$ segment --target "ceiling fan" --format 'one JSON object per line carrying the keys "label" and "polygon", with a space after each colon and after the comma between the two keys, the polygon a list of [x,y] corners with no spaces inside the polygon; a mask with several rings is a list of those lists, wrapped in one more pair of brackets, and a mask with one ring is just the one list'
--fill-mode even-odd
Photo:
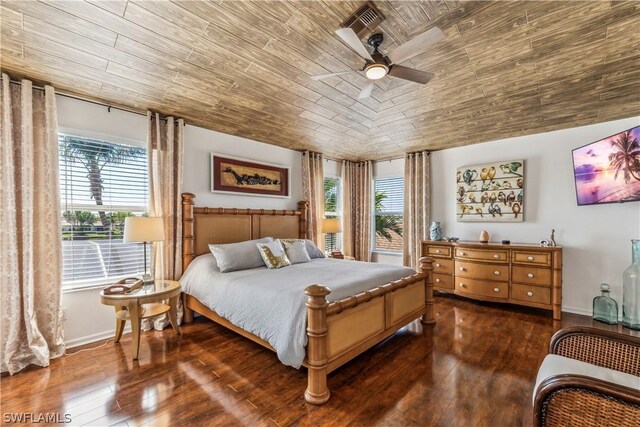
{"label": "ceiling fan", "polygon": [[372,80],[360,92],[358,99],[363,99],[370,96],[374,86],[374,81],[382,78],[387,75],[423,84],[427,83],[434,75],[428,72],[405,67],[398,64],[410,59],[426,50],[430,46],[445,38],[444,34],[439,28],[433,27],[394,49],[386,55],[378,50],[384,39],[381,33],[374,34],[368,38],[367,43],[374,49],[371,55],[352,28],[342,28],[335,31],[338,37],[349,46],[352,50],[366,61],[362,70],[354,70],[311,76],[312,80],[317,80],[349,73],[362,71],[367,79]]}

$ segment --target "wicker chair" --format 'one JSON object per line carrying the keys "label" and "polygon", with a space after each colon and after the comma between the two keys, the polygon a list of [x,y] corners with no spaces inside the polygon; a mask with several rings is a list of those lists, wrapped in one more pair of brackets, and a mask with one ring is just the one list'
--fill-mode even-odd
{"label": "wicker chair", "polygon": [[[550,345],[550,354],[540,368],[537,387],[534,391],[533,416],[535,426],[555,426],[600,427],[607,426],[626,427],[640,427],[640,338],[590,327],[569,327],[559,331],[552,337]],[[578,365],[576,369],[568,369],[562,373],[557,369],[548,377],[549,368],[544,365],[559,362],[566,367]],[[550,355],[556,355],[575,360],[569,360]]]}

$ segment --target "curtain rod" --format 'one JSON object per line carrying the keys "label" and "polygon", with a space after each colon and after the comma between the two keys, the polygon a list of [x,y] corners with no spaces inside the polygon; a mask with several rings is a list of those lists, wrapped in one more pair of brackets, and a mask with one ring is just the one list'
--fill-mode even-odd
{"label": "curtain rod", "polygon": [[[60,96],[85,102],[90,103],[96,105],[107,107],[109,113],[111,109],[116,109],[122,111],[144,116],[147,116],[146,112],[129,108],[108,104],[102,101],[98,101],[78,95],[69,93],[68,92],[60,91],[54,87],[55,94]],[[32,89],[44,91],[44,87],[42,86],[32,85]],[[10,77],[9,81],[14,84],[21,85],[21,81],[13,80]],[[162,120],[166,120],[164,117]],[[1,76],[0,80],[2,80]]]}

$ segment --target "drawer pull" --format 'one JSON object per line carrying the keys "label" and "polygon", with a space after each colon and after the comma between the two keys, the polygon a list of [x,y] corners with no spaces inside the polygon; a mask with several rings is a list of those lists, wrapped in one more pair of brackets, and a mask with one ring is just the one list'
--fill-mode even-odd
{"label": "drawer pull", "polygon": [[534,261],[535,259],[535,257],[533,256],[528,256],[528,261]]}
{"label": "drawer pull", "polygon": [[461,288],[465,288],[467,286],[465,284],[461,282],[460,284],[459,282],[459,285]]}
{"label": "drawer pull", "polygon": [[438,249],[434,252],[439,253],[441,253],[441,251],[442,250]]}
{"label": "drawer pull", "polygon": [[529,278],[534,278],[534,274],[532,273],[528,273],[527,276]]}
{"label": "drawer pull", "polygon": [[496,288],[493,289],[495,293],[499,293],[500,291],[500,289],[496,287]]}
{"label": "drawer pull", "polygon": [[528,291],[527,294],[530,298],[531,297],[535,294],[531,291]]}
{"label": "drawer pull", "polygon": [[464,267],[460,267],[459,270],[461,271],[465,271],[465,268]]}
{"label": "drawer pull", "polygon": [[494,271],[494,275],[499,276],[500,275],[500,271],[496,271],[498,270]]}
{"label": "drawer pull", "polygon": [[459,255],[461,256],[464,256],[465,254],[465,253],[461,251],[460,253],[459,251]]}
{"label": "drawer pull", "polygon": [[435,281],[436,283],[440,283],[441,280],[438,278],[436,278]]}
{"label": "drawer pull", "polygon": [[494,254],[493,257],[494,259],[498,259],[501,257],[497,254]]}
{"label": "drawer pull", "polygon": [[435,267],[439,267],[438,268],[441,266],[438,262],[437,264],[436,262]]}

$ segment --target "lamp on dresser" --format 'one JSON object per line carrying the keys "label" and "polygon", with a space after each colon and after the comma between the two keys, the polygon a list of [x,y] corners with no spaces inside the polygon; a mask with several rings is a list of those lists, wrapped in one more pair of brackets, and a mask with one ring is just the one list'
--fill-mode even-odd
{"label": "lamp on dresser", "polygon": [[147,243],[159,242],[164,240],[164,234],[163,221],[162,217],[139,217],[133,216],[125,218],[123,241],[125,243],[143,243],[144,247],[144,274],[142,278],[145,283],[154,282],[147,270]]}

